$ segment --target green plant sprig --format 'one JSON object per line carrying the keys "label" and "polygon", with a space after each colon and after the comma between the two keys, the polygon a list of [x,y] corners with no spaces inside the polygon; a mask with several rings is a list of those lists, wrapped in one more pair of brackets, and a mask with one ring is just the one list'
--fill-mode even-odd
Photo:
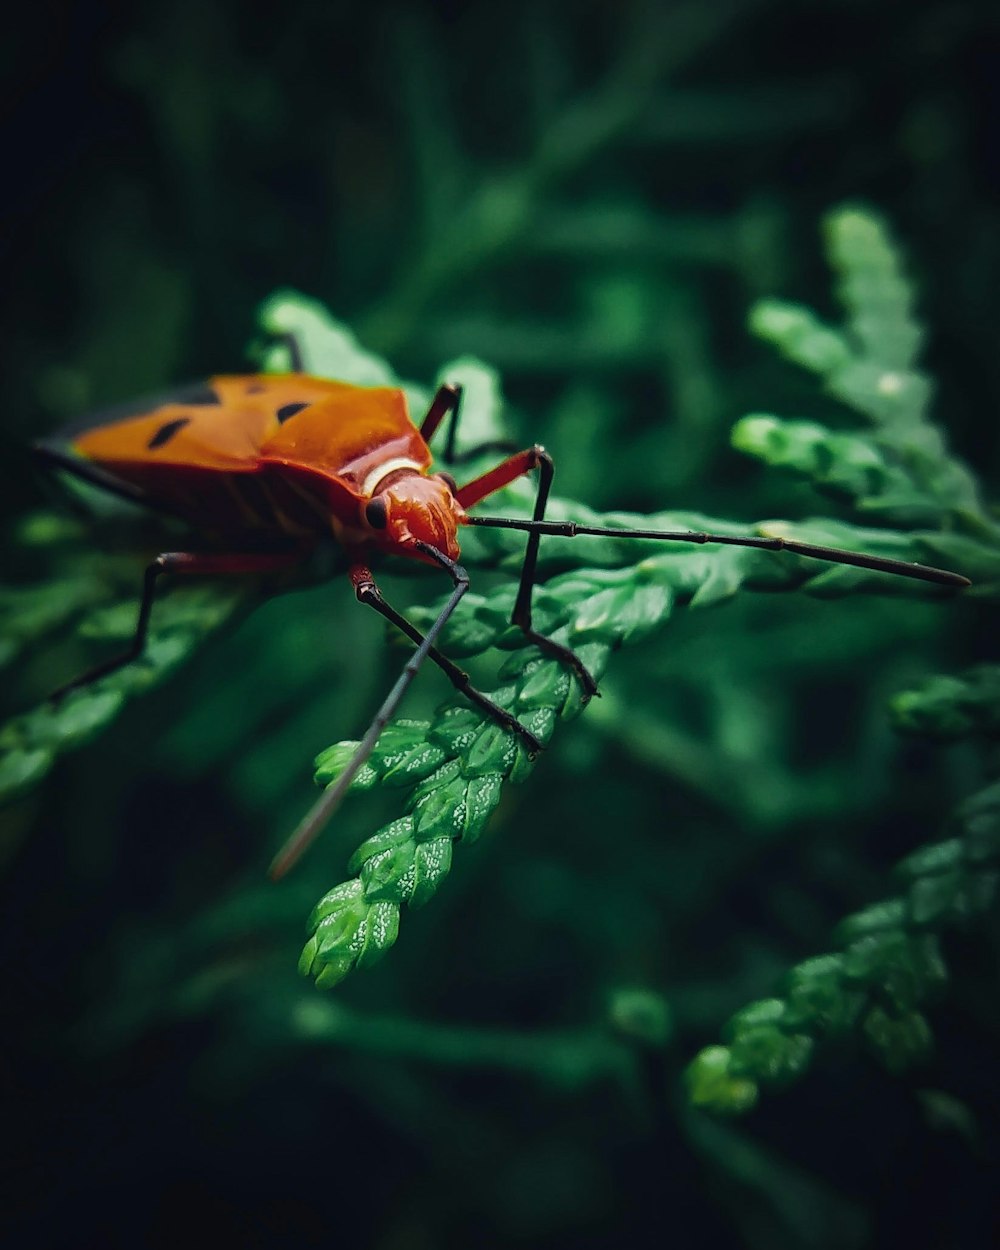
{"label": "green plant sprig", "polygon": [[912,312],[913,290],[904,273],[899,251],[881,219],[868,211],[846,206],[830,213],[825,222],[826,254],[838,277],[837,292],[846,313],[845,325],[837,329],[825,325],[812,309],[773,299],[759,301],[750,312],[750,331],[773,345],[788,359],[819,377],[827,393],[870,422],[868,431],[835,431],[814,421],[784,419],[760,412],[743,418],[733,429],[733,445],[774,465],[792,469],[807,477],[820,489],[847,499],[858,509],[901,525],[947,526],[954,534],[987,544],[995,552],[1000,543],[1000,527],[984,505],[972,472],[949,452],[943,433],[928,417],[934,387],[916,364],[924,333]]}
{"label": "green plant sprig", "polygon": [[[471,707],[445,705],[433,722],[401,721],[389,727],[351,789],[364,790],[378,784],[409,789],[406,814],[382,828],[360,846],[347,865],[354,876],[324,895],[309,918],[310,935],[299,968],[322,988],[334,987],[353,967],[369,965],[397,941],[402,906],[419,907],[429,900],[450,870],[453,842],[475,842],[500,800],[503,782],[521,780],[533,766],[521,744]],[[801,558],[792,560],[747,548],[706,551],[679,543],[681,550],[657,553],[625,568],[580,568],[552,579],[537,590],[535,627],[577,652],[595,678],[601,679],[612,649],[638,640],[665,623],[678,601],[703,607],[733,595],[743,585],[775,590],[818,585],[822,594],[845,594],[870,585],[870,574],[840,565],[832,569]],[[469,594],[450,624],[447,646],[456,657],[478,654],[490,647],[513,650],[499,671],[504,686],[489,692],[494,701],[513,713],[545,745],[559,721],[577,716],[582,708],[579,686],[563,666],[524,646],[523,633],[509,623],[516,587],[508,586],[488,597]],[[353,756],[356,742],[337,743],[318,758],[317,783],[332,785]],[[615,520],[682,528],[706,519],[674,516],[643,518],[616,513]],[[893,551],[912,550],[908,536],[894,535]],[[414,620],[432,620],[434,608],[414,611]],[[578,554],[582,540],[571,540],[564,554]],[[598,539],[613,549],[619,540]]]}
{"label": "green plant sprig", "polygon": [[951,928],[967,925],[993,905],[1000,876],[1000,783],[992,783],[965,802],[957,812],[958,835],[912,853],[896,867],[901,893],[845,918],[834,935],[842,949],[801,962],[789,972],[784,994],[748,1005],[731,1018],[725,1030],[726,1044],[705,1047],[686,1069],[690,1097],[695,1104],[719,1112],[740,1113],[755,1105],[761,1085],[783,1085],[804,1074],[819,1042],[862,1038],[890,1072],[900,1072],[926,1057],[932,1045],[932,1031],[923,1010],[948,981],[939,935]]}
{"label": "green plant sprig", "polygon": [[894,727],[902,732],[915,734],[942,741],[949,741],[974,735],[990,738],[1000,737],[1000,664],[982,664],[969,669],[957,676],[937,675],[928,678],[920,687],[900,693],[890,703],[890,714]]}
{"label": "green plant sprig", "polygon": [[[396,940],[401,904],[419,905],[434,893],[450,866],[453,840],[473,841],[498,803],[503,780],[523,777],[531,765],[513,739],[466,707],[448,707],[433,723],[403,722],[387,731],[369,765],[354,783],[359,790],[376,783],[411,787],[404,816],[366,841],[351,862],[357,876],[327,893],[314,915],[302,966],[323,985],[335,984],[356,963],[366,963]],[[576,649],[599,679],[612,649],[663,624],[678,601],[697,608],[720,602],[743,588],[782,590],[800,587],[819,596],[876,590],[897,594],[937,593],[924,585],[844,566],[827,566],[792,555],[608,537],[549,538],[542,544],[540,565],[552,577],[535,592],[536,628]],[[114,717],[128,697],[154,684],[250,598],[253,587],[229,581],[176,588],[156,604],[149,647],[143,659],[76,693],[54,708],[46,704],[0,729],[0,743],[7,749],[0,781],[18,793],[40,779],[57,753],[87,740]],[[514,651],[499,673],[503,685],[492,694],[542,740],[547,742],[557,721],[580,712],[578,687],[559,666],[523,646],[523,634],[509,623],[515,593],[513,582],[486,595],[470,594],[449,624],[447,649],[459,658],[491,647]],[[295,333],[310,369],[361,384],[391,384],[398,381],[384,362],[361,348],[320,306],[285,292],[266,302],[260,319],[267,334]],[[90,585],[78,614],[81,634],[106,640],[126,641],[134,625],[134,601],[125,589],[138,583],[135,553],[77,561],[100,585]],[[862,531],[845,523],[817,521],[792,526],[776,521],[757,527],[758,532],[859,549],[899,559],[929,561],[942,536],[931,532]],[[462,432],[465,447],[503,436],[499,388],[494,373],[475,361],[456,361],[441,373],[466,387]],[[752,527],[692,514],[602,514],[564,500],[552,500],[551,515],[596,525],[746,533]],[[500,530],[468,533],[463,558],[471,566],[517,571],[524,537]],[[512,514],[527,514],[533,494],[530,483],[518,483],[496,505]],[[342,765],[349,747],[341,744],[322,755],[317,780],[327,785]],[[261,349],[265,368],[288,369],[287,351],[280,343]],[[62,623],[56,611],[35,613],[41,635],[52,621]],[[427,393],[406,386],[413,412],[420,412]],[[433,608],[413,612],[417,623],[433,617]]]}
{"label": "green plant sprig", "polygon": [[[751,329],[822,380],[828,393],[871,421],[870,431],[833,431],[813,421],[789,421],[763,414],[748,416],[734,428],[733,444],[772,464],[797,470],[821,489],[848,498],[856,508],[903,525],[940,525],[922,539],[935,558],[962,565],[974,582],[976,599],[996,599],[1000,590],[1000,528],[984,504],[970,469],[949,453],[942,432],[929,421],[930,380],[915,367],[923,332],[911,313],[913,294],[885,225],[868,212],[846,207],[831,213],[826,222],[827,254],[839,276],[838,293],[848,315],[843,330],[826,327],[810,308],[764,300],[751,312]],[[896,868],[903,891],[842,921],[835,936],[842,949],[798,964],[789,974],[784,995],[751,1003],[728,1021],[725,1044],[705,1048],[687,1068],[688,1093],[695,1105],[735,1114],[753,1107],[762,1085],[787,1083],[806,1071],[818,1042],[862,1037],[890,1071],[899,1072],[925,1056],[933,1043],[924,1008],[948,979],[939,934],[978,917],[993,904],[1000,875],[1000,783],[992,783],[964,803],[957,814],[958,835],[912,853]],[[986,663],[958,677],[937,676],[893,699],[890,712],[897,729],[945,741],[972,735],[995,736],[1000,725],[1000,669]]]}
{"label": "green plant sprig", "polygon": [[[64,644],[68,631],[86,645],[86,653],[78,644],[68,648],[85,669],[92,643],[105,654],[126,648],[134,633],[137,610],[136,593],[148,555],[133,547],[107,551],[96,545],[81,522],[41,510],[22,519],[16,530],[11,548],[42,569],[46,577],[27,586],[5,587],[0,592],[0,656],[10,669],[31,668],[33,655]],[[43,687],[42,701],[0,724],[0,804],[12,801],[40,784],[60,755],[84,745],[112,723],[129,699],[158,685],[208,637],[252,602],[252,586],[246,580],[181,585],[157,602],[146,647],[141,658],[108,677],[74,691],[56,703],[49,700],[43,683],[52,681],[46,668],[37,675],[34,685]]]}

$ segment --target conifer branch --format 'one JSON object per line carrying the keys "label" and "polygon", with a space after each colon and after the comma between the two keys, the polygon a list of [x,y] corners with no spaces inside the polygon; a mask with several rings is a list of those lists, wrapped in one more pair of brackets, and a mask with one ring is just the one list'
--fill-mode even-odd
{"label": "conifer branch", "polygon": [[[815,423],[754,414],[735,427],[733,444],[775,465],[791,468],[810,478],[819,489],[848,498],[861,513],[878,514],[900,525],[941,525],[922,539],[941,559],[961,560],[980,600],[995,600],[1000,592],[1000,529],[981,499],[972,472],[948,451],[943,435],[928,417],[931,383],[915,364],[923,333],[911,313],[913,295],[885,226],[870,213],[847,207],[831,214],[826,223],[828,255],[839,276],[838,292],[848,317],[840,331],[823,325],[811,310],[774,301],[761,302],[751,314],[751,328],[793,361],[820,376],[828,392],[871,421],[870,431],[835,432]],[[725,1044],[704,1048],[686,1070],[690,1095],[694,1104],[734,1114],[755,1104],[761,1085],[788,1083],[806,1071],[818,1042],[861,1037],[891,1072],[899,1072],[927,1056],[933,1042],[925,1010],[949,979],[940,939],[948,929],[971,924],[993,905],[1000,876],[1000,783],[993,781],[957,809],[955,836],[913,852],[896,868],[901,892],[842,921],[835,936],[841,949],[803,962],[790,971],[783,995],[750,1004],[728,1021]],[[974,736],[995,737],[1000,726],[1000,678],[995,664],[983,664],[959,677],[938,676],[892,700],[891,715],[898,729],[940,740]]]}

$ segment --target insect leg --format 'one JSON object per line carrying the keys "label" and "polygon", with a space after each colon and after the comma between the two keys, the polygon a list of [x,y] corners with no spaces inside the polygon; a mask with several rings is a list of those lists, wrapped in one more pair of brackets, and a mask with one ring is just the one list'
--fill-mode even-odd
{"label": "insect leg", "polygon": [[459,453],[455,449],[463,390],[458,384],[444,384],[438,389],[420,427],[420,435],[428,444],[442,421],[449,417],[446,442],[442,457],[445,463],[453,465],[463,463],[491,451],[513,452],[516,445],[504,440],[488,441]]}
{"label": "insect leg", "polygon": [[139,658],[145,647],[151,612],[159,579],[164,573],[191,574],[257,573],[281,570],[303,559],[301,550],[264,553],[199,553],[177,552],[162,553],[149,564],[145,571],[136,627],[132,642],[127,651],[94,667],[57,690],[50,696],[53,701],[58,701],[73,690],[88,685]]}
{"label": "insect leg", "polygon": [[[389,617],[419,644],[376,714],[346,767],[306,814],[274,859],[269,870],[272,879],[278,880],[292,867],[313,842],[339,806],[358,773],[370,756],[383,730],[389,722],[424,660],[430,656],[440,662],[433,645],[447,621],[468,589],[469,579],[464,569],[431,545],[422,542],[417,545],[428,556],[448,571],[453,581],[453,592],[426,634],[422,635],[401,618]],[[350,570],[357,591],[375,584],[370,572],[363,564],[355,563]],[[522,737],[534,744],[535,751],[541,744],[514,722]],[[359,593],[358,597],[364,602],[371,602]]]}
{"label": "insect leg", "polygon": [[[458,691],[504,729],[520,736],[532,757],[541,750],[541,744],[515,717],[472,686],[468,674],[435,648],[431,646],[426,656],[441,669]],[[349,571],[359,601],[371,607],[395,626],[419,647],[424,641],[424,635],[384,599],[370,570],[364,564],[354,564]],[[451,562],[446,563],[442,560],[443,565],[450,573],[458,585],[460,567]]]}
{"label": "insect leg", "polygon": [[[554,472],[553,459],[543,447],[536,445],[515,454],[458,490],[456,497],[463,508],[469,507],[536,468],[539,472],[539,480],[532,520],[535,525],[543,521]],[[586,699],[597,693],[597,683],[576,654],[569,648],[548,638],[534,630],[532,623],[532,594],[535,581],[540,533],[537,528],[529,531],[511,623],[520,627],[528,639],[545,652],[555,657],[572,669],[580,683]]]}
{"label": "insect leg", "polygon": [[289,352],[291,371],[295,373],[303,374],[307,372],[305,366],[301,349],[297,336],[290,331],[276,333],[270,336],[274,342],[284,344]]}
{"label": "insect leg", "polygon": [[[462,389],[459,385],[443,384],[438,389],[433,398],[420,426],[420,435],[426,443],[430,441],[444,419],[451,414],[451,429],[454,429],[461,403]],[[451,448],[453,441],[453,435],[449,434],[448,447]]]}

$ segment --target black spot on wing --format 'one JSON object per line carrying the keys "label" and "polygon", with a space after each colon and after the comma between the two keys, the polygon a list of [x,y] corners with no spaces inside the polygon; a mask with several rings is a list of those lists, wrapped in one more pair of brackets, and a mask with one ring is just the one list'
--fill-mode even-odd
{"label": "black spot on wing", "polygon": [[70,443],[79,436],[95,429],[154,414],[158,408],[174,404],[217,405],[220,401],[213,389],[204,381],[179,386],[167,391],[134,399],[81,416],[62,427],[56,432],[55,437],[64,443]]}
{"label": "black spot on wing", "polygon": [[191,417],[182,417],[168,422],[161,426],[148,441],[147,446],[148,450],[155,450],[164,446],[183,428],[190,423]]}
{"label": "black spot on wing", "polygon": [[284,405],[276,411],[276,416],[280,424],[283,423],[310,405],[306,402],[293,402]]}

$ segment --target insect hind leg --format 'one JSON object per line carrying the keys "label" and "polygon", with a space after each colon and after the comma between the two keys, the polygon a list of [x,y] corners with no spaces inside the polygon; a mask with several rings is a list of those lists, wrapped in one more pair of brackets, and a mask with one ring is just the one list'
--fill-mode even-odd
{"label": "insect hind leg", "polygon": [[293,331],[274,332],[270,337],[270,342],[285,346],[289,354],[291,372],[299,374],[307,373],[301,346],[297,336]]}
{"label": "insect hind leg", "polygon": [[174,552],[162,553],[152,560],[145,570],[135,632],[131,644],[125,652],[93,667],[55,691],[50,697],[51,701],[58,702],[71,692],[104,678],[138,659],[145,649],[152,609],[160,577],[165,573],[204,575],[231,573],[260,573],[281,570],[302,559],[302,553],[297,551],[260,553],[204,553]]}
{"label": "insect hind leg", "polygon": [[436,393],[420,426],[420,435],[428,444],[442,422],[447,421],[446,440],[442,458],[446,464],[456,465],[468,462],[490,452],[513,452],[517,446],[506,440],[490,440],[460,452],[456,452],[456,442],[464,388],[458,384],[442,384]]}

